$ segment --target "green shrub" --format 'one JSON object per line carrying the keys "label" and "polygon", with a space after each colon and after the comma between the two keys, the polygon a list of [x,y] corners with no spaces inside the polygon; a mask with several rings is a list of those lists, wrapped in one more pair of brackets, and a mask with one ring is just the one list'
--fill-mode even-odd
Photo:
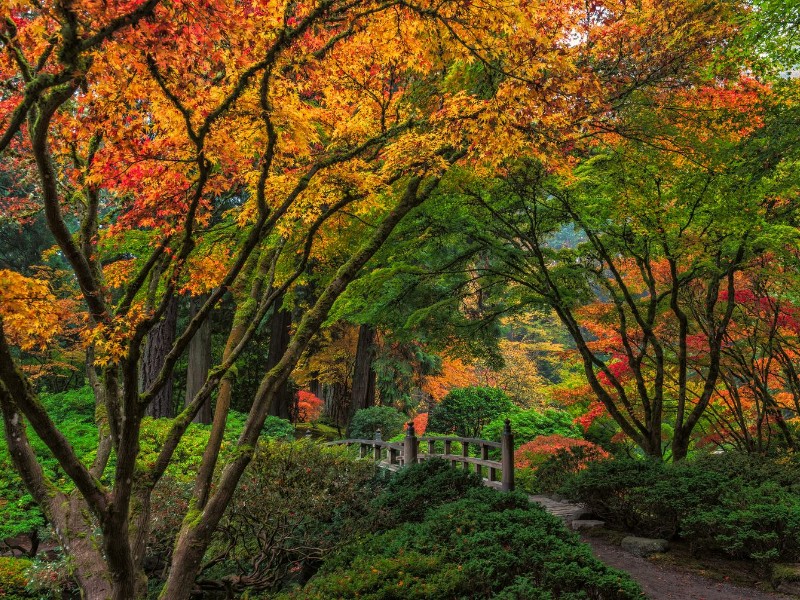
{"label": "green shrub", "polygon": [[500,389],[487,387],[470,387],[455,389],[449,392],[441,402],[435,405],[429,413],[428,430],[443,433],[454,433],[459,436],[476,438],[480,437],[485,426],[502,415],[506,415],[514,410],[514,405],[508,396]]}
{"label": "green shrub", "polygon": [[800,557],[800,498],[795,491],[797,482],[787,475],[795,473],[793,463],[784,471],[780,463],[733,454],[704,458],[695,462],[664,464],[655,461],[617,460],[594,463],[567,481],[562,490],[567,495],[586,504],[587,508],[611,525],[644,535],[667,537],[680,537],[689,541],[693,547],[723,553],[735,558],[753,559],[764,564],[780,560],[794,560]]}
{"label": "green shrub", "polygon": [[682,518],[700,506],[708,506],[716,504],[726,481],[717,473],[693,468],[686,464],[667,465],[657,461],[648,460],[618,459],[594,463],[568,480],[562,491],[568,496],[584,503],[590,511],[606,521],[609,525],[649,536],[670,538],[678,534]]}
{"label": "green shrub", "polygon": [[418,521],[423,519],[427,510],[464,496],[468,490],[482,486],[481,479],[474,473],[452,468],[447,460],[439,459],[431,459],[409,468],[402,469],[390,479],[383,493],[374,500],[373,509],[378,512],[380,522],[384,527],[398,523]]}
{"label": "green shrub", "polygon": [[[463,473],[439,464],[427,468],[425,463],[403,470],[381,495],[381,505],[417,500],[418,488],[429,477],[458,484],[449,486],[451,501],[443,494],[415,511],[405,510],[401,513],[414,519],[376,533],[344,548],[326,561],[319,573],[302,589],[290,594],[289,598],[424,598],[439,599],[462,598],[552,598],[622,600],[642,597],[638,587],[627,576],[600,563],[586,546],[557,519],[519,493],[504,494],[477,484]],[[436,492],[435,484],[430,484],[426,493]]]}
{"label": "green shrub", "polygon": [[573,422],[573,418],[568,412],[548,409],[543,412],[531,409],[507,413],[494,419],[483,428],[482,436],[488,440],[500,441],[506,417],[510,420],[514,441],[515,449],[527,442],[531,441],[540,436],[557,435],[574,438],[581,438],[580,428]]}
{"label": "green shrub", "polygon": [[353,461],[343,447],[326,447],[308,439],[293,442],[269,441],[261,443],[238,487],[231,504],[215,533],[207,555],[217,562],[203,572],[204,585],[211,589],[227,589],[234,592],[269,590],[280,586],[285,579],[300,574],[307,576],[315,571],[322,557],[345,540],[350,540],[367,531],[368,504],[378,493],[376,486],[377,467],[368,461]]}
{"label": "green shrub", "polygon": [[[533,475],[537,491],[548,493],[556,492],[574,475],[587,467],[590,463],[609,459],[609,455],[597,445],[577,445],[566,449],[561,449],[545,459],[538,467]],[[526,473],[530,470],[521,469],[518,473]]]}
{"label": "green shrub", "polygon": [[279,439],[291,441],[295,439],[295,428],[289,420],[270,415],[266,419],[262,431],[262,436],[271,439]]}
{"label": "green shrub", "polygon": [[696,457],[691,464],[702,470],[715,472],[728,479],[740,479],[744,482],[757,485],[767,481],[773,482],[793,493],[800,495],[800,454],[788,454],[774,458],[767,458],[758,455],[739,452],[726,452],[717,454],[705,454]]}
{"label": "green shrub", "polygon": [[406,421],[406,416],[394,408],[383,406],[376,406],[356,411],[348,429],[348,438],[373,440],[376,431],[380,430],[383,439],[387,440],[402,432]]}
{"label": "green shrub", "polygon": [[11,557],[0,557],[0,600],[25,600],[37,597],[25,589],[28,581],[27,572],[32,564],[30,560]]}
{"label": "green shrub", "polygon": [[400,599],[455,598],[459,590],[464,588],[464,576],[460,571],[447,568],[446,559],[443,555],[424,555],[410,550],[393,557],[357,555],[344,571],[338,571],[315,577],[308,586],[284,597],[314,600],[329,600],[333,598]]}
{"label": "green shrub", "polygon": [[788,558],[794,559],[800,556],[800,498],[782,488],[774,482],[767,482],[759,485],[732,486],[723,493],[717,506],[699,507],[696,512],[688,514],[682,521],[682,535],[691,540],[694,546],[709,549],[720,550],[733,557],[751,559],[764,563],[769,563]]}

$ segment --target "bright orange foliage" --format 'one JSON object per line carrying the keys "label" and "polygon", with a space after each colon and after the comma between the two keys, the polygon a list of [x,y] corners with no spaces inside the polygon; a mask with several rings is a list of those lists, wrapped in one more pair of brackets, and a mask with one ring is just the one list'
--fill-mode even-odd
{"label": "bright orange foliage", "polygon": [[429,413],[425,412],[419,414],[414,417],[413,422],[415,433],[419,436],[424,434],[427,429]]}
{"label": "bright orange foliage", "polygon": [[[546,436],[540,436],[531,441],[524,444],[515,451],[515,468],[535,469],[547,458],[563,450],[570,450],[578,448],[582,448],[590,451],[594,459],[608,459],[611,455],[599,446],[586,440],[571,438],[555,434]],[[579,464],[579,469],[585,468],[588,464],[588,459]]]}
{"label": "bright orange foliage", "polygon": [[310,392],[303,390],[297,391],[297,421],[303,423],[312,422],[318,420],[321,414],[324,404],[322,400]]}

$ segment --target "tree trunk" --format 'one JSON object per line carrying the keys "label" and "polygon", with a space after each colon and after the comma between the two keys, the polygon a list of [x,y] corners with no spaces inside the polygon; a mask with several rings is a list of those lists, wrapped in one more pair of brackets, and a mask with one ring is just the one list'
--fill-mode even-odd
{"label": "tree trunk", "polygon": [[[174,342],[177,325],[177,313],[178,306],[177,297],[171,296],[161,321],[155,325],[148,335],[141,363],[141,389],[147,389],[156,379],[165,362],[166,357]],[[157,418],[168,417],[174,417],[172,382],[172,374],[166,384],[154,397],[147,409],[147,415]]]}
{"label": "tree trunk", "polygon": [[363,324],[359,327],[359,331],[352,384],[351,399],[348,413],[348,421],[352,419],[353,414],[358,410],[370,407],[375,404],[375,389],[376,377],[372,366],[376,349],[375,344],[376,332],[374,328],[367,324]]}
{"label": "tree trunk", "polygon": [[[288,347],[290,339],[290,332],[292,321],[292,312],[280,308],[283,300],[283,294],[275,300],[275,310],[270,321],[270,342],[266,365],[266,373],[276,366]],[[292,411],[292,391],[288,379],[278,389],[269,410],[270,415],[290,420]]]}
{"label": "tree trunk", "polygon": [[[210,316],[203,323],[197,331],[191,341],[188,350],[188,362],[185,405],[189,404],[202,387],[207,377],[212,361]],[[211,403],[209,398],[201,407],[194,419],[195,423],[210,424],[212,420]],[[190,297],[190,319],[194,317],[206,300],[207,295]]]}

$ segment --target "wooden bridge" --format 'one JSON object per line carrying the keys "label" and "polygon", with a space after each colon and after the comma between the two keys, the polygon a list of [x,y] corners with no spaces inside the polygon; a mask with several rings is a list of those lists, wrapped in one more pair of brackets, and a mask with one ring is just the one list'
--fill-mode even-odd
{"label": "wooden bridge", "polygon": [[[485,485],[504,491],[514,490],[514,447],[510,421],[506,419],[500,442],[471,438],[450,436],[438,437],[416,437],[413,424],[408,422],[405,439],[401,442],[394,443],[381,440],[381,431],[376,432],[374,439],[350,439],[331,442],[332,445],[359,445],[361,458],[371,457],[383,467],[392,470],[397,470],[403,466],[423,461],[435,457],[450,461],[453,467],[461,466],[465,470],[473,469],[483,480]],[[460,455],[453,452],[455,443],[461,445]],[[500,461],[490,459],[490,454],[496,455],[499,449]],[[470,456],[470,448],[476,448],[478,456]],[[437,444],[443,448],[442,452],[436,452]]]}

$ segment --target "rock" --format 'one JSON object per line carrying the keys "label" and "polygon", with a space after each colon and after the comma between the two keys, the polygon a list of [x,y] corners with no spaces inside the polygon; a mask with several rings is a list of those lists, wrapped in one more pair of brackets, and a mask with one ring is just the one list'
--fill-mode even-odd
{"label": "rock", "polygon": [[635,555],[645,557],[655,553],[667,552],[669,546],[668,541],[663,539],[655,539],[629,536],[624,538],[621,543],[621,547],[625,550]]}
{"label": "rock", "polygon": [[776,590],[783,593],[794,595],[800,595],[800,564],[775,564],[772,568],[772,583]]}
{"label": "rock", "polygon": [[573,530],[592,529],[590,528],[600,527],[604,526],[604,521],[599,520],[583,519],[580,519],[571,521],[571,526]]}

